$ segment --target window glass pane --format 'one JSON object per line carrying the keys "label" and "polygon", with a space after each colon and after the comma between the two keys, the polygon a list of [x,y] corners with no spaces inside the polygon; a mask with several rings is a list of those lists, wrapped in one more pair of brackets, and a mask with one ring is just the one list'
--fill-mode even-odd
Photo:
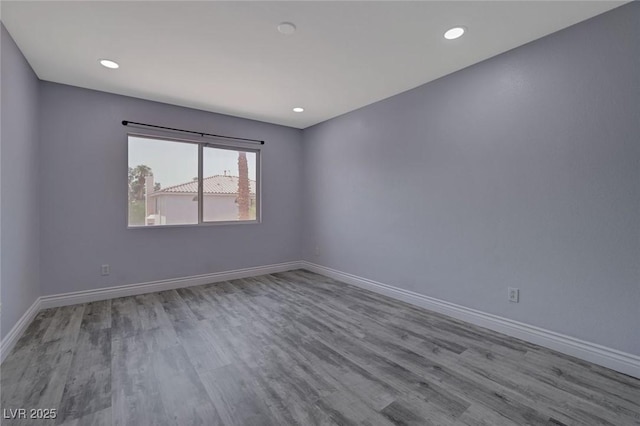
{"label": "window glass pane", "polygon": [[128,174],[129,192],[128,196],[129,226],[181,225],[198,223],[198,148],[196,144],[129,136],[128,151]]}
{"label": "window glass pane", "polygon": [[258,208],[256,193],[256,182],[257,156],[255,152],[221,148],[205,147],[203,154],[203,174],[204,178],[203,193],[204,202],[203,207],[203,221],[231,221],[256,220]]}

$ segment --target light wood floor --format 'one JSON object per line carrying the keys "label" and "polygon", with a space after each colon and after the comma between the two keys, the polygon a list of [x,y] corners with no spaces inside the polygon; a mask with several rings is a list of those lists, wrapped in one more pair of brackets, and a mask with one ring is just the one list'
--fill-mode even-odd
{"label": "light wood floor", "polygon": [[305,271],[296,271],[259,277],[41,311],[3,364],[1,372],[2,409],[57,408],[58,418],[48,422],[3,420],[3,424],[126,425],[303,425],[326,424],[351,425],[523,425],[527,424],[576,425],[640,425],[640,380],[378,295]]}

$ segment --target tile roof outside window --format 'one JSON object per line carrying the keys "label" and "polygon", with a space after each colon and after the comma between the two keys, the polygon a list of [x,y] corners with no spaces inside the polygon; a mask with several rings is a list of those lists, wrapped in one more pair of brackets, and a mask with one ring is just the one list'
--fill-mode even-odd
{"label": "tile roof outside window", "polygon": [[[203,192],[206,194],[237,194],[239,176],[219,175],[215,175],[204,178],[203,187]],[[159,195],[165,193],[192,193],[197,194],[198,190],[197,180],[193,180],[193,181],[164,188],[154,192],[149,196]],[[250,194],[256,194],[256,183],[254,180],[250,180]]]}

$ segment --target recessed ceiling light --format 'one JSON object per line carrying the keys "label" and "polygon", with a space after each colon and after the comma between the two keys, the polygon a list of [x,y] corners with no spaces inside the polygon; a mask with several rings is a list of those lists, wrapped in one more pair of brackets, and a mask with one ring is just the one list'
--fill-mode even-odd
{"label": "recessed ceiling light", "polygon": [[297,107],[293,108],[293,111],[299,113],[303,112],[304,110],[304,108],[300,107]]}
{"label": "recessed ceiling light", "polygon": [[465,32],[465,28],[463,27],[455,27],[448,30],[444,33],[444,37],[449,40],[457,39],[458,38],[462,36]]}
{"label": "recessed ceiling light", "polygon": [[277,30],[281,33],[285,35],[289,35],[293,34],[296,30],[296,28],[295,24],[288,22],[282,22],[277,26]]}
{"label": "recessed ceiling light", "polygon": [[107,68],[114,69],[115,69],[119,68],[119,64],[111,60],[106,59],[102,59],[99,61],[101,65]]}

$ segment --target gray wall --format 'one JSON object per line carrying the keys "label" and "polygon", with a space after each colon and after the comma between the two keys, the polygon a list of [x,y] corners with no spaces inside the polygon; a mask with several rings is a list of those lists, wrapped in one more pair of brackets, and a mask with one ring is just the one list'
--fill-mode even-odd
{"label": "gray wall", "polygon": [[40,203],[38,197],[39,184],[38,179],[39,158],[38,153],[38,104],[39,84],[38,79],[6,30],[4,25],[0,24],[1,60],[1,128],[0,199],[2,212],[0,222],[1,243],[0,252],[1,270],[0,274],[1,320],[1,334],[3,338],[39,295],[39,221]]}
{"label": "gray wall", "polygon": [[[43,82],[41,86],[41,205],[41,269],[43,294],[52,294],[179,277],[299,260],[301,249],[301,212],[297,206],[301,191],[301,131],[290,128],[52,83]],[[266,140],[262,153],[263,223],[257,224],[151,229],[127,229],[127,145],[126,132],[139,129],[126,128],[120,124],[123,119],[161,125]],[[111,276],[100,277],[100,264],[111,264]]]}
{"label": "gray wall", "polygon": [[[497,315],[502,316],[640,355],[640,68],[640,3],[635,2],[415,89],[304,130],[305,258],[315,263]],[[507,301],[507,286],[521,288],[521,303],[513,304]]]}

